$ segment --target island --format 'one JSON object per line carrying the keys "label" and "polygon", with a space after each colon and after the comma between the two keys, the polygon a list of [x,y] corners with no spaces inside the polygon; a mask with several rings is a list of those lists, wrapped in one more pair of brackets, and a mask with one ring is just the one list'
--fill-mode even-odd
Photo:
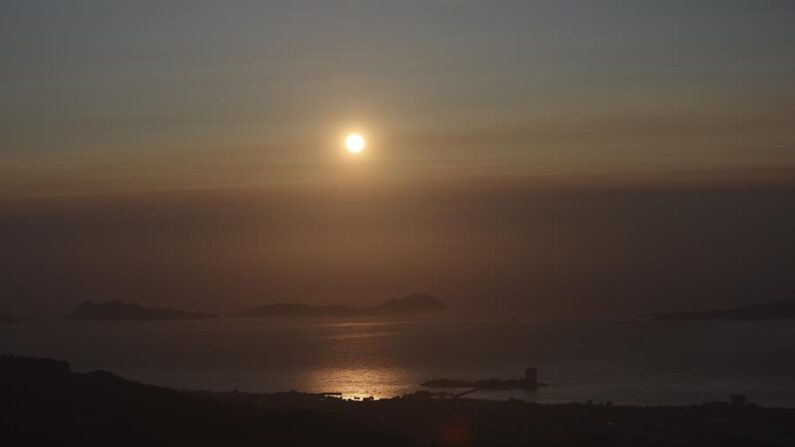
{"label": "island", "polygon": [[319,306],[291,303],[277,303],[263,306],[243,312],[239,316],[245,318],[340,318],[363,317],[385,317],[434,313],[447,310],[447,306],[437,299],[429,295],[420,293],[415,293],[399,298],[391,299],[377,305],[371,306],[357,307],[341,305],[331,305]]}
{"label": "island", "polygon": [[791,319],[795,318],[795,300],[788,300],[724,309],[708,310],[691,312],[659,313],[648,315],[646,317],[657,320],[696,320],[719,319],[752,320]]}
{"label": "island", "polygon": [[333,446],[431,447],[462,446],[633,446],[786,446],[795,438],[795,408],[763,408],[740,399],[684,406],[624,406],[606,402],[542,404],[513,399],[504,401],[457,398],[421,391],[387,399],[346,400],[326,394],[279,392],[268,394],[174,390],[131,381],[106,371],[74,372],[66,361],[0,355],[0,432],[3,445],[162,446],[293,446],[310,447]]}
{"label": "island", "polygon": [[546,387],[546,384],[538,383],[537,378],[538,373],[536,368],[526,368],[524,372],[524,378],[504,380],[496,379],[488,379],[472,381],[468,381],[452,379],[435,379],[424,382],[419,385],[430,388],[457,389],[465,388],[469,390],[453,395],[456,397],[464,396],[480,390],[504,390],[519,389],[534,390],[540,387]]}
{"label": "island", "polygon": [[190,312],[165,308],[146,308],[132,302],[126,303],[119,301],[111,301],[103,303],[96,303],[90,300],[82,303],[75,309],[64,317],[67,319],[80,320],[136,321],[164,321],[193,320],[213,318],[214,316],[209,314]]}
{"label": "island", "polygon": [[4,324],[17,323],[21,321],[20,319],[11,316],[5,315],[0,315],[0,324]]}

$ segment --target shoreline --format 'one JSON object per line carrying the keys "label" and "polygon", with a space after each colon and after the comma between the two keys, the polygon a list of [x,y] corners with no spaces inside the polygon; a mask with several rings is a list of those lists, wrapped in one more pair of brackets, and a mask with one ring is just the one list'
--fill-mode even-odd
{"label": "shoreline", "polygon": [[375,400],[347,400],[320,394],[293,392],[263,394],[239,392],[182,391],[130,381],[109,372],[74,373],[67,362],[0,355],[0,428],[13,446],[54,440],[96,445],[150,445],[271,445],[490,446],[546,445],[588,446],[595,445],[635,446],[725,445],[790,445],[795,439],[795,408],[764,408],[737,398],[732,403],[718,402],[677,406],[636,406],[596,403],[542,404],[517,400],[499,401],[467,398],[441,399],[422,391],[395,398]]}

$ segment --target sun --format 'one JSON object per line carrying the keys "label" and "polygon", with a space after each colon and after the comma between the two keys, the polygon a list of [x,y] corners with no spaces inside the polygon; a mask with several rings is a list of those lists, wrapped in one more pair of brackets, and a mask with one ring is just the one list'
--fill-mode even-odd
{"label": "sun", "polygon": [[349,153],[356,154],[361,153],[364,149],[366,145],[366,142],[363,136],[357,133],[351,133],[346,137],[345,141],[345,145],[346,149]]}

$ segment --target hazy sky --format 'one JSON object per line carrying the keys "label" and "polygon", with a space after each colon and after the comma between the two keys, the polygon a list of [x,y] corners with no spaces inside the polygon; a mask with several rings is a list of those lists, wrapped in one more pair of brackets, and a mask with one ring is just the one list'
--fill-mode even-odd
{"label": "hazy sky", "polygon": [[[73,1],[0,0],[0,284],[0,311],[63,312],[84,299],[119,299],[229,313],[273,301],[370,302],[413,291],[429,291],[458,306],[525,314],[610,314],[763,301],[795,293],[795,209],[795,1],[429,1]],[[355,158],[344,152],[341,139],[354,129],[368,137],[367,151]]]}
{"label": "hazy sky", "polygon": [[[795,4],[788,1],[315,1],[4,1],[0,6],[0,195],[6,197],[337,180],[363,170],[385,177],[599,175],[783,169],[795,166],[795,83]],[[355,127],[371,140],[366,161],[353,168],[340,154],[340,136]]]}

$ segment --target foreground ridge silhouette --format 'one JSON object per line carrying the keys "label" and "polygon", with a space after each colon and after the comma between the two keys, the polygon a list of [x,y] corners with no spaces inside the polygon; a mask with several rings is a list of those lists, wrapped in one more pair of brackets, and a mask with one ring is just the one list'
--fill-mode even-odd
{"label": "foreground ridge silhouette", "polygon": [[375,429],[316,412],[297,409],[287,410],[258,407],[248,403],[225,402],[216,395],[179,391],[133,382],[104,371],[73,373],[66,361],[0,356],[0,446],[40,445],[45,442],[61,445],[154,446],[194,445],[209,446],[299,445],[312,446],[341,445],[364,446],[375,445],[394,446],[413,445],[408,438],[398,433]]}
{"label": "foreground ridge silhouette", "polygon": [[470,399],[435,399],[427,390],[387,400],[346,401],[323,395],[293,392],[269,394],[176,391],[126,380],[108,372],[75,373],[65,361],[0,356],[0,438],[2,445],[17,446],[51,443],[66,445],[172,446],[177,445],[247,446],[260,445],[297,446],[505,446],[533,445],[578,446],[785,446],[795,441],[795,409],[760,408],[735,397],[733,402],[671,407],[636,407],[607,404],[577,404],[547,405],[514,401],[486,401]]}

